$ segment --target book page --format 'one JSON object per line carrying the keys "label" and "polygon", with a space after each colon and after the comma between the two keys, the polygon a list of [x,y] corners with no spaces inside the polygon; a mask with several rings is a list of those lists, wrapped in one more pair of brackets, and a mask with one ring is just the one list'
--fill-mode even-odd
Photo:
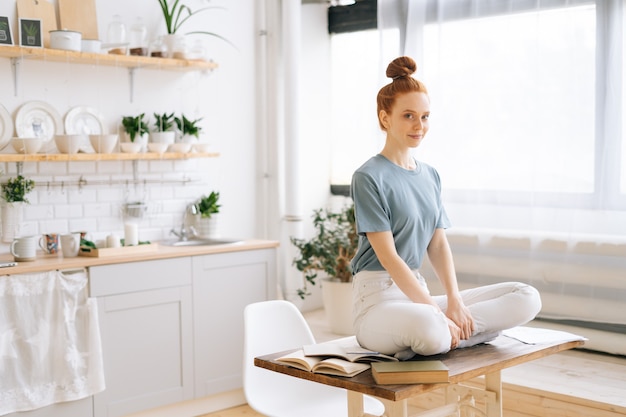
{"label": "book page", "polygon": [[355,336],[351,336],[343,338],[337,339],[322,343],[303,346],[305,356],[309,357],[313,356],[328,357],[330,356],[342,358],[348,361],[353,362],[361,361],[365,362],[380,361],[397,361],[396,358],[363,348],[358,343]]}
{"label": "book page", "polygon": [[276,361],[300,369],[311,372],[314,366],[321,362],[322,358],[316,357],[309,357],[305,356],[303,350],[299,350],[283,356],[276,359]]}
{"label": "book page", "polygon": [[337,358],[330,358],[321,361],[313,367],[313,372],[317,373],[334,375],[351,377],[369,369],[371,365],[362,363],[355,363]]}

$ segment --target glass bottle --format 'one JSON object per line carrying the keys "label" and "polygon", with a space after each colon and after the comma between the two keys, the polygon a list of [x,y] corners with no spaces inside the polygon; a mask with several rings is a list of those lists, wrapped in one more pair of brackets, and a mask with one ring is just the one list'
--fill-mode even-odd
{"label": "glass bottle", "polygon": [[112,54],[120,54],[125,55],[127,51],[126,44],[126,28],[122,20],[120,15],[114,15],[111,22],[109,24],[107,30],[107,42],[110,46],[109,53]]}
{"label": "glass bottle", "polygon": [[130,55],[136,55],[143,56],[147,55],[148,51],[147,44],[147,27],[143,24],[142,20],[139,16],[130,28],[129,39],[129,51]]}

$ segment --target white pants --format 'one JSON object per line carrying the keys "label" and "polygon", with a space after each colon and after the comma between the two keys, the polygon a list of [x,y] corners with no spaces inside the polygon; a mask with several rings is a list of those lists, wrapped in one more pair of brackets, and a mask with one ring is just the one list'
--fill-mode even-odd
{"label": "white pants", "polygon": [[[450,351],[451,337],[446,316],[431,305],[412,302],[397,286],[386,271],[361,271],[353,277],[353,300],[354,328],[358,342],[365,348],[391,355],[397,354],[401,355],[408,350],[421,355],[434,355]],[[493,339],[503,330],[527,323],[534,318],[541,308],[541,301],[537,289],[525,284],[516,282],[506,282],[460,291],[461,297],[471,313],[475,323],[475,331],[470,339],[461,341],[458,347],[467,347]],[[443,295],[432,297],[445,313],[447,306],[447,297]],[[425,280],[418,271],[414,271],[416,278],[423,287],[428,290]]]}

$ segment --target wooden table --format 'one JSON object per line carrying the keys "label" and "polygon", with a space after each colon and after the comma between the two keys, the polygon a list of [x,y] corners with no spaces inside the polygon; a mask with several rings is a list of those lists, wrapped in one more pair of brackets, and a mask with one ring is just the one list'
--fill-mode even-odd
{"label": "wooden table", "polygon": [[[280,352],[255,358],[255,365],[273,371],[348,390],[348,417],[361,417],[368,416],[363,409],[363,394],[370,395],[380,400],[385,406],[387,417],[408,417],[408,399],[430,391],[446,388],[446,402],[450,403],[468,394],[485,399],[487,417],[502,417],[502,391],[501,370],[507,368],[580,346],[584,344],[583,340],[537,344],[526,344],[506,336],[499,336],[495,341],[469,348],[455,350],[444,355],[434,356],[430,358],[442,360],[449,367],[450,384],[379,385],[374,382],[370,369],[352,378],[324,375],[304,371],[278,363],[274,360],[288,352]],[[485,389],[472,388],[459,384],[479,376],[485,376]]]}

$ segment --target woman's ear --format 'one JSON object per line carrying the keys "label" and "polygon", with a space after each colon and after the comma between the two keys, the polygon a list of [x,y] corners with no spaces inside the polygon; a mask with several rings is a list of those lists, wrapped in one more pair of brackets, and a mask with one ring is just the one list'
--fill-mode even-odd
{"label": "woman's ear", "polygon": [[389,128],[389,116],[385,110],[381,110],[379,113],[379,120],[382,127],[386,130],[390,129]]}

